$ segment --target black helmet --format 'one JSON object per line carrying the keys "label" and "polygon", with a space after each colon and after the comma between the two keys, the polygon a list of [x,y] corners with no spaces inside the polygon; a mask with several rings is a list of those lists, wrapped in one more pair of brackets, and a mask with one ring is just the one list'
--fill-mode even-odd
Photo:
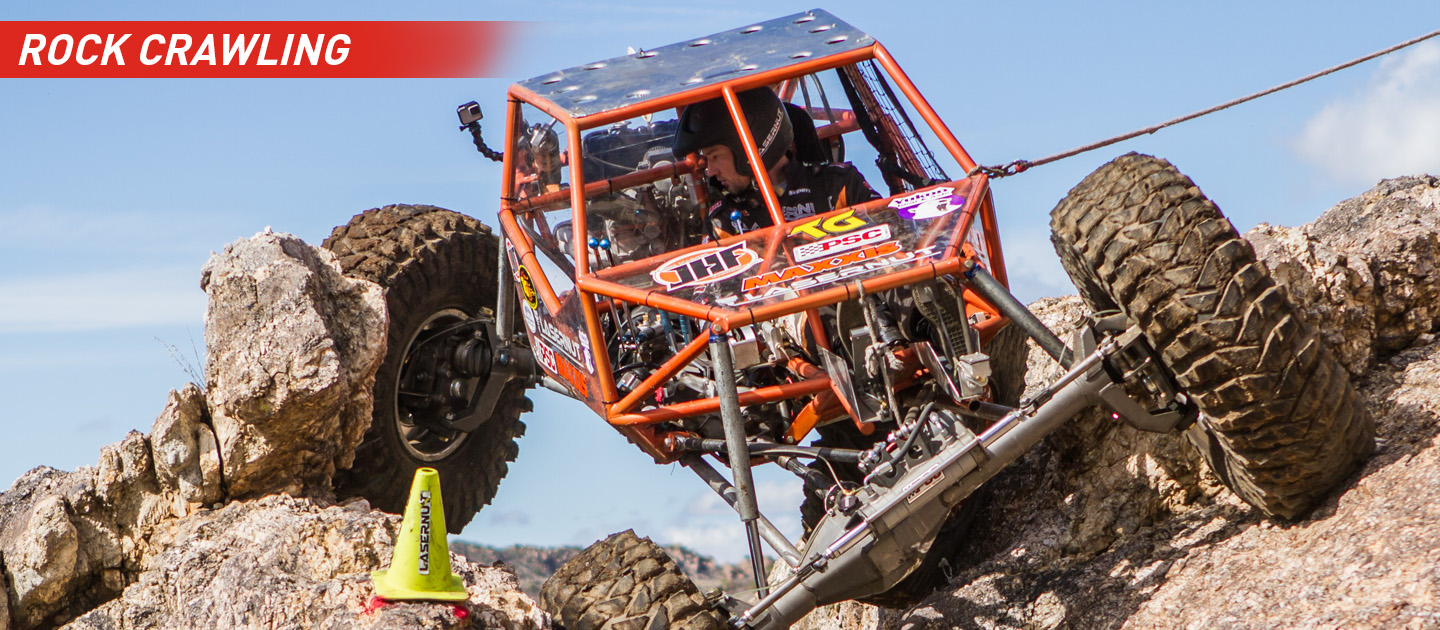
{"label": "black helmet", "polygon": [[[674,145],[674,155],[684,156],[709,146],[726,145],[735,156],[736,169],[741,175],[754,176],[741,143],[731,115],[722,97],[688,105],[680,117]],[[782,102],[770,88],[762,87],[738,93],[737,98],[767,171],[775,166],[790,148],[793,141],[793,129]]]}

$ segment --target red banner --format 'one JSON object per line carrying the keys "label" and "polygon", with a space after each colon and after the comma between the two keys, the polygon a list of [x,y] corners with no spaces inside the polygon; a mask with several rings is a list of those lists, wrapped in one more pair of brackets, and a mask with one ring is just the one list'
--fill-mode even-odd
{"label": "red banner", "polygon": [[5,21],[0,22],[0,78],[461,78],[494,76],[511,22],[364,21]]}

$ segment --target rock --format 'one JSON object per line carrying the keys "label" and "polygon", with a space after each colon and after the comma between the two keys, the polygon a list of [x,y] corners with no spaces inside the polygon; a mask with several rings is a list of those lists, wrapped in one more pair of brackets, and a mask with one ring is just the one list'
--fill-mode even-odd
{"label": "rock", "polygon": [[12,624],[22,629],[40,626],[52,619],[67,619],[118,594],[124,586],[124,567],[138,567],[145,529],[167,514],[160,496],[154,493],[153,476],[145,473],[150,458],[142,436],[133,432],[125,441],[107,447],[102,454],[102,466],[68,473],[44,467],[31,470],[0,496],[0,556],[3,560]]}
{"label": "rock", "polygon": [[228,493],[233,497],[251,497],[276,492],[328,494],[334,470],[348,467],[371,416],[373,377],[383,356],[387,321],[382,289],[371,282],[343,277],[333,255],[286,234],[264,233],[228,245],[223,254],[212,255],[202,271],[202,286],[210,298],[206,315],[207,397]]}
{"label": "rock", "polygon": [[1427,175],[1385,180],[1361,196],[1345,201],[1323,214],[1307,228],[1314,238],[1348,254],[1364,256],[1374,279],[1377,347],[1385,355],[1409,348],[1419,336],[1440,328],[1440,178]]}
{"label": "rock", "polygon": [[888,617],[893,617],[894,613],[885,609],[853,601],[846,601],[818,608],[791,626],[791,630],[853,630],[861,628],[876,628]]}
{"label": "rock", "polygon": [[1364,254],[1355,252],[1341,252],[1310,235],[1305,227],[1291,228],[1262,224],[1243,235],[1255,249],[1258,258],[1267,264],[1276,283],[1284,286],[1303,317],[1317,328],[1337,358],[1353,376],[1363,375],[1374,362],[1377,322],[1374,278]]}
{"label": "rock", "polygon": [[1301,619],[1315,627],[1375,627],[1431,628],[1440,623],[1440,447],[1440,344],[1403,351],[1366,380],[1365,389],[1372,401],[1384,444],[1353,485],[1321,514],[1294,527],[1261,524],[1240,529],[1196,545],[1169,564],[1147,601],[1140,602],[1125,628],[1173,627],[1175,619],[1209,620],[1209,625],[1242,628],[1296,627]]}
{"label": "rock", "polygon": [[400,518],[371,510],[362,502],[341,506],[324,506],[316,501],[281,495],[230,503],[223,508],[172,521],[153,535],[151,545],[164,550],[149,557],[136,582],[123,595],[79,617],[65,627],[75,629],[288,627],[295,628],[375,627],[549,629],[549,619],[504,570],[478,566],[452,554],[453,570],[464,579],[471,598],[458,608],[441,603],[395,603],[371,609],[366,604],[374,594],[369,573],[388,564]]}
{"label": "rock", "polygon": [[[369,609],[370,573],[386,565],[400,518],[374,511],[361,499],[336,507],[326,502],[334,469],[349,465],[370,418],[372,379],[383,353],[386,316],[379,286],[342,277],[333,256],[287,235],[266,233],[234,244],[206,264],[201,282],[209,294],[207,390],[191,384],[172,392],[149,437],[135,432],[102,449],[97,465],[69,473],[47,468],[33,469],[0,497],[0,630],[50,628],[66,624],[78,628],[306,627],[549,628],[549,619],[520,589],[512,573],[454,560],[472,595],[461,607],[414,602]],[[219,503],[260,494],[259,500]],[[279,491],[313,497],[298,500]]]}
{"label": "rock", "polygon": [[9,589],[3,556],[0,556],[0,630],[10,630],[12,626],[9,601]]}
{"label": "rock", "polygon": [[155,422],[150,437],[158,482],[162,491],[175,497],[174,516],[184,516],[193,504],[210,505],[222,499],[220,460],[214,432],[207,423],[205,394],[194,384],[187,384],[182,390],[172,390],[164,410]]}
{"label": "rock", "polygon": [[[545,547],[518,545],[500,548],[461,541],[451,541],[450,550],[472,562],[503,568],[516,576],[522,590],[533,597],[537,597],[544,582],[569,560],[583,551],[579,546]],[[679,545],[661,546],[687,577],[691,578],[702,593],[713,588],[734,592],[754,587],[749,562],[724,564]]]}
{"label": "rock", "polygon": [[1362,376],[1370,367],[1440,327],[1440,177],[1420,176],[1385,180],[1361,196],[1342,202],[1305,227],[1289,228],[1261,224],[1245,235],[1279,284],[1284,285],[1306,319],[1315,325],[1353,376]]}
{"label": "rock", "polygon": [[49,496],[35,503],[23,524],[24,534],[6,549],[8,580],[14,592],[13,600],[20,614],[19,621],[22,626],[33,626],[43,619],[46,613],[55,609],[69,596],[76,586],[78,562],[78,533],[69,518],[66,502],[61,497]]}

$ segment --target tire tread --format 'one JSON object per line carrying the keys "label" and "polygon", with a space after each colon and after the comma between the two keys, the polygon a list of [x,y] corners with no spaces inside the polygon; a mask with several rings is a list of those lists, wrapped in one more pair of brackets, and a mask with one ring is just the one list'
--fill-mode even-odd
{"label": "tire tread", "polygon": [[1316,332],[1301,317],[1248,244],[1191,181],[1163,159],[1131,153],[1102,166],[1075,187],[1051,212],[1052,239],[1063,264],[1091,309],[1118,308],[1140,326],[1185,390],[1191,393],[1205,414],[1186,434],[1219,477],[1241,497],[1270,516],[1298,518],[1353,471],[1374,448],[1372,419],[1358,403],[1352,385]]}

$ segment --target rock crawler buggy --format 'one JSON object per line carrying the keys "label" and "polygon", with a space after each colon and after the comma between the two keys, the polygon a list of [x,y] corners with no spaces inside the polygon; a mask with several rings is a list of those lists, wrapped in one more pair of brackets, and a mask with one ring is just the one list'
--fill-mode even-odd
{"label": "rock crawler buggy", "polygon": [[[1088,176],[1051,212],[1055,249],[1095,316],[1063,342],[1010,295],[989,180],[879,42],[826,12],[816,10],[536,77],[511,86],[503,151],[486,147],[473,102],[459,111],[478,148],[504,165],[499,237],[469,217],[432,207],[391,206],[360,213],[326,240],[348,272],[385,285],[391,317],[388,353],[375,384],[374,421],[339,490],[399,512],[412,469],[431,465],[442,472],[447,522],[458,531],[490,499],[516,453],[526,389],[538,384],[583,402],[658,462],[684,464],[735,508],[749,541],[758,590],[752,598],[698,593],[657,547],[627,531],[596,544],[558,572],[545,586],[541,602],[566,628],[700,626],[784,628],[820,605],[856,598],[894,605],[916,600],[937,583],[937,563],[960,545],[970,494],[1050,432],[1090,406],[1099,404],[1141,430],[1184,433],[1227,486],[1268,515],[1296,518],[1347,474],[1371,448],[1373,429],[1343,372],[1218,209],[1166,161],[1125,155]],[[795,127],[793,157],[811,165],[845,161],[848,151],[884,198],[786,220],[768,176],[756,176],[775,226],[744,231],[715,215],[700,156],[672,154],[677,115],[688,104],[719,97],[726,101],[751,164],[761,164],[736,94],[760,86],[777,91]],[[757,508],[750,467],[773,462],[803,479],[805,539],[787,540]],[[1027,338],[1068,369],[1063,377],[1022,401]],[[762,541],[784,565],[767,581]]]}

